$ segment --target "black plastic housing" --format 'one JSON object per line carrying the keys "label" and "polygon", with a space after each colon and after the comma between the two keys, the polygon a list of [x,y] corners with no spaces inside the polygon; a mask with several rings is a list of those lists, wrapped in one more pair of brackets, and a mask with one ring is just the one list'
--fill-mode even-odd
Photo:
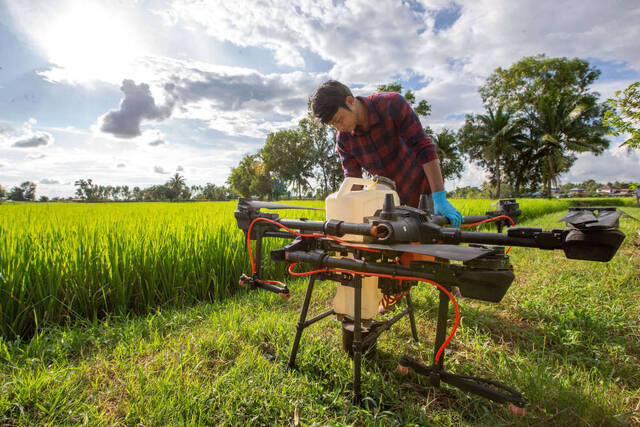
{"label": "black plastic housing", "polygon": [[585,231],[575,229],[569,232],[562,246],[567,258],[571,259],[586,260],[605,262],[609,261],[616,253],[626,236],[618,229],[603,230]]}

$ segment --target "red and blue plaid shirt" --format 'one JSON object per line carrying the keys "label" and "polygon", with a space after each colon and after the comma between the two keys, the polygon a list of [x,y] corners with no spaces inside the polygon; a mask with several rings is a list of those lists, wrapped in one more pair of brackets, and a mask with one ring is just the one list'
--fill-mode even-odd
{"label": "red and blue plaid shirt", "polygon": [[383,176],[392,179],[396,184],[398,194],[402,203],[417,208],[420,194],[431,194],[431,190],[422,165],[438,158],[435,144],[425,133],[418,118],[406,100],[399,93],[391,92],[389,93],[378,93],[364,98],[356,97],[368,107],[369,123],[369,131],[363,132],[357,128],[351,132],[337,132],[337,150],[340,156],[345,177],[362,177],[362,167],[373,175]]}

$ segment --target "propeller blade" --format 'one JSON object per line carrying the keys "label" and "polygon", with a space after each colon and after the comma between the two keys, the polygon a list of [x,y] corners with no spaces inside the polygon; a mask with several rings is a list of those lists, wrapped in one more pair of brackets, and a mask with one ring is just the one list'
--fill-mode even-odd
{"label": "propeller blade", "polygon": [[619,227],[619,218],[625,213],[621,211],[600,211],[597,216],[597,222],[592,224],[587,224],[588,228],[596,227],[615,228]]}
{"label": "propeller blade", "polygon": [[245,199],[240,199],[238,204],[242,203],[251,207],[255,209],[262,209],[260,208],[269,209],[294,209],[313,210],[317,210],[324,211],[325,209],[321,208],[301,206],[292,205],[276,203],[270,202],[256,201]]}
{"label": "propeller blade", "polygon": [[359,243],[353,243],[354,245],[368,247],[368,248],[403,252],[414,253],[451,260],[462,261],[468,261],[483,256],[492,252],[492,249],[474,247],[440,244],[393,244],[387,245],[381,244]]}
{"label": "propeller blade", "polygon": [[565,216],[561,218],[558,222],[563,222],[577,226],[583,225],[589,223],[596,222],[598,219],[592,211],[588,210],[577,210],[575,211],[569,211]]}
{"label": "propeller blade", "polygon": [[[594,230],[598,229],[615,228],[619,227],[619,219],[624,213],[613,208],[592,208],[590,209],[571,209],[568,214],[563,217],[559,222],[565,222],[579,229],[589,229]],[[597,210],[597,215],[593,212]]]}

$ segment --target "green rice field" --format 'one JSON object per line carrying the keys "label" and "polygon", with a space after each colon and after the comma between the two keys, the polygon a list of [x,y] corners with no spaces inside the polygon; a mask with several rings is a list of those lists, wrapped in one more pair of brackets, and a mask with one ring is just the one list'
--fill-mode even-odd
{"label": "green rice field", "polygon": [[[50,324],[67,324],[86,320],[93,321],[109,314],[143,313],[161,306],[180,306],[202,301],[218,300],[231,294],[241,273],[251,271],[241,233],[237,228],[233,213],[235,202],[203,202],[199,203],[129,203],[75,204],[53,203],[0,205],[0,335],[6,339],[31,336],[40,328]],[[567,209],[573,203],[623,204],[625,199],[612,199],[551,200],[527,199],[519,200],[524,220]],[[463,215],[480,215],[492,208],[493,200],[453,200]],[[311,219],[324,219],[322,211],[279,211],[282,217],[297,218],[303,215]],[[265,274],[278,279],[284,278],[284,267],[267,264]],[[322,201],[303,201],[304,205],[323,207]],[[268,238],[266,250],[281,243]]]}

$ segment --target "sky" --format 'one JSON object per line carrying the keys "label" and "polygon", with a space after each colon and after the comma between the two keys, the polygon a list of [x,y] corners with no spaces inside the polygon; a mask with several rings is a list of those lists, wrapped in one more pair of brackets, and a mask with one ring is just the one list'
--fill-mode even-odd
{"label": "sky", "polygon": [[[496,67],[506,68],[523,57],[543,53],[551,57],[585,58],[603,73],[593,86],[603,101],[640,78],[640,1],[476,0],[470,1],[420,0],[236,0],[232,1],[146,0],[0,0],[0,183],[6,190],[28,179],[38,184],[37,196],[73,196],[75,180],[91,178],[96,184],[146,186],[162,183],[178,171],[189,185],[208,183],[222,184],[244,153],[257,153],[269,132],[292,128],[306,115],[308,97],[319,84],[333,78],[350,86],[356,95],[369,96],[380,84],[398,82],[432,105],[432,115],[421,122],[437,131],[446,128],[457,130],[468,113],[484,113],[478,89]],[[601,155],[581,154],[572,169],[561,177],[561,182],[579,182],[592,178],[599,182],[640,181],[640,151],[630,152],[618,146],[625,137],[611,138],[611,148]],[[462,179],[446,181],[445,188],[481,184],[487,175],[468,161]]]}

